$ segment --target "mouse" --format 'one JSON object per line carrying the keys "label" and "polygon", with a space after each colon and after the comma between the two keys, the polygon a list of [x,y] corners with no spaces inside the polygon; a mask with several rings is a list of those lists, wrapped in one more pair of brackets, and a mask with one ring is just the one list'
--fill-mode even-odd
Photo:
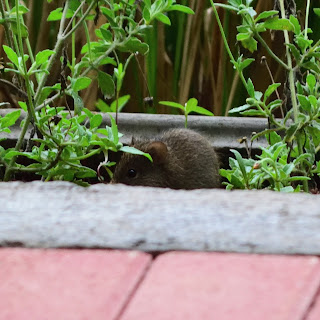
{"label": "mouse", "polygon": [[153,160],[152,162],[143,155],[136,155],[128,153],[123,153],[115,169],[111,183],[120,183],[135,186],[146,186],[179,189],[220,188],[219,162],[218,157],[214,149],[206,138],[195,131],[188,129],[170,129],[158,137],[150,140],[133,140],[130,146],[134,147],[146,153],[150,154]]}

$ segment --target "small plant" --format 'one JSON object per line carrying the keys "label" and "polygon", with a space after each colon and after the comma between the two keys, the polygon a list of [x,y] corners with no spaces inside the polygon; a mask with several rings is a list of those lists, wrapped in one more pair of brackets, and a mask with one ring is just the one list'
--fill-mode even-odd
{"label": "small plant", "polygon": [[[15,147],[6,149],[0,146],[0,165],[4,170],[4,175],[0,179],[6,181],[10,180],[15,172],[29,172],[41,175],[46,181],[59,179],[83,183],[82,179],[96,175],[96,171],[82,165],[81,161],[99,153],[105,154],[105,161],[101,164],[108,168],[114,164],[108,160],[108,150],[143,154],[151,160],[150,156],[133,148],[123,146],[120,142],[116,121],[111,117],[111,127],[100,128],[103,116],[91,112],[85,108],[81,95],[82,90],[89,88],[92,82],[96,81],[103,95],[108,98],[116,98],[110,107],[99,100],[98,105],[102,111],[118,111],[127,101],[129,97],[120,95],[127,67],[132,57],[138,54],[146,55],[150,47],[144,42],[145,30],[151,27],[154,19],[169,25],[170,21],[166,13],[173,10],[188,13],[194,13],[187,7],[177,4],[175,0],[146,0],[142,2],[133,0],[66,0],[64,6],[51,12],[47,19],[52,23],[59,23],[59,30],[54,48],[44,50],[34,53],[30,45],[28,29],[24,22],[24,16],[29,10],[17,0],[10,2],[15,4],[11,7],[8,1],[0,0],[0,23],[4,26],[7,44],[2,46],[8,60],[3,66],[3,74],[7,79],[0,79],[1,83],[6,85],[20,96],[19,106],[25,111],[26,115],[22,123],[20,135]],[[0,132],[9,133],[11,127],[19,118],[21,110],[16,110],[0,118]],[[93,42],[89,37],[88,22],[96,19],[102,15],[106,22],[94,31],[99,39]],[[80,58],[75,55],[75,32],[81,28],[86,36],[86,43],[82,48]],[[56,67],[60,68],[60,81],[49,85],[48,76]],[[68,57],[66,43],[71,38],[71,56]],[[21,157],[32,160],[31,164],[22,166]],[[31,134],[27,136],[27,129],[32,127]],[[59,101],[63,101],[63,106],[55,106]],[[70,98],[74,112],[70,111]],[[109,73],[105,72],[106,68],[113,71]],[[125,61],[120,61],[120,52],[122,57]]]}
{"label": "small plant", "polygon": [[196,98],[191,98],[186,102],[184,106],[180,104],[175,102],[165,101],[160,101],[159,103],[170,107],[180,109],[184,113],[185,117],[185,128],[187,128],[188,122],[188,115],[192,112],[205,115],[212,116],[213,116],[213,113],[206,109],[202,107],[198,106],[198,102]]}
{"label": "small plant", "polygon": [[[260,116],[268,118],[271,127],[254,135],[253,140],[265,135],[270,145],[266,148],[262,148],[262,153],[257,160],[243,158],[238,152],[234,151],[236,159],[230,159],[230,170],[221,170],[221,174],[228,180],[227,189],[236,188],[256,189],[265,188],[281,191],[309,191],[308,180],[314,180],[315,175],[320,175],[320,165],[316,158],[320,145],[320,41],[309,40],[309,35],[312,31],[308,26],[308,20],[311,0],[307,0],[307,7],[305,23],[303,27],[295,16],[286,17],[284,0],[278,0],[280,11],[274,10],[262,12],[258,16],[252,5],[253,0],[229,0],[228,5],[216,4],[210,0],[220,28],[228,54],[243,83],[249,95],[245,105],[233,109],[228,113],[250,116]],[[250,78],[246,81],[243,72],[255,59],[245,59],[241,55],[237,60],[233,57],[228,44],[215,7],[220,6],[232,11],[241,16],[243,22],[238,28],[237,40],[247,49],[252,52],[256,51],[258,42],[263,46],[271,57],[287,72],[290,91],[290,101],[288,105],[292,105],[282,119],[278,119],[273,115],[276,109],[286,107],[283,100],[279,99],[273,100],[273,95],[282,83],[271,83],[265,93],[255,90],[254,85]],[[260,34],[268,30],[278,30],[283,31],[286,49],[286,61],[281,60],[269,47]],[[320,9],[314,9],[315,13],[320,16]],[[277,132],[284,134],[281,137]],[[288,32],[292,34],[291,39]]]}

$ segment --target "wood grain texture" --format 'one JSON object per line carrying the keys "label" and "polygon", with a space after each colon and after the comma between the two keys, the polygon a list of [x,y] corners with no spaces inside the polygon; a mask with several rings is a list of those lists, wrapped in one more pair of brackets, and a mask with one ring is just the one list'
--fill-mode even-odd
{"label": "wood grain texture", "polygon": [[48,183],[36,182],[28,183],[13,182],[0,184],[0,246],[52,247],[71,247],[120,248],[150,251],[185,250],[241,252],[299,254],[320,254],[320,197],[306,194],[287,194],[264,191],[250,191],[198,190],[188,191],[116,185],[95,185],[88,188],[83,188],[67,182],[54,182]]}

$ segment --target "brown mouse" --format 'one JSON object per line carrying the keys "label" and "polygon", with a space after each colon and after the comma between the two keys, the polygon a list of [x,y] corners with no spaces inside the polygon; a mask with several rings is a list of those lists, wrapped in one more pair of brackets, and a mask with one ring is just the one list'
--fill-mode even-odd
{"label": "brown mouse", "polygon": [[187,129],[173,129],[166,132],[158,138],[153,140],[144,140],[133,142],[132,146],[142,151],[150,154],[154,162],[152,162],[144,156],[124,153],[116,167],[111,183],[121,183],[129,185],[134,185],[158,187],[166,187],[174,189],[216,188],[220,186],[219,165],[218,158],[214,149],[206,139],[197,132]]}

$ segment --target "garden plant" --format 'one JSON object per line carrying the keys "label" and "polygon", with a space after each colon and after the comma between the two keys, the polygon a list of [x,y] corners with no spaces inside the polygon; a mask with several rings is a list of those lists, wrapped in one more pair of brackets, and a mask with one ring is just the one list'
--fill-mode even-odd
{"label": "garden plant", "polygon": [[[313,31],[309,28],[308,21],[310,12],[310,0],[307,0],[305,19],[300,21],[294,13],[289,15],[284,0],[275,1],[279,9],[261,12],[258,16],[252,5],[253,0],[228,0],[228,4],[218,4],[210,0],[230,59],[248,93],[246,104],[232,109],[228,114],[235,115],[255,116],[268,118],[269,127],[262,132],[256,133],[249,137],[252,141],[262,136],[266,137],[268,145],[256,159],[245,158],[238,151],[233,150],[235,157],[229,159],[231,169],[219,171],[227,180],[227,188],[256,189],[267,188],[273,190],[289,192],[303,190],[317,192],[316,180],[320,173],[320,162],[318,158],[320,147],[320,40],[315,41],[309,38]],[[244,70],[253,62],[255,58],[246,58],[241,55],[234,57],[225,36],[224,30],[221,24],[216,7],[222,7],[233,12],[241,17],[242,23],[238,27],[237,41],[249,52],[255,52],[260,47],[264,47],[269,56],[277,62],[287,76],[287,83],[276,83],[272,81],[265,92],[256,91],[251,78],[245,79]],[[263,32],[283,31],[286,53],[285,60],[280,59],[271,49],[262,37]],[[278,87],[287,85],[287,99],[281,98],[278,92]],[[274,113],[280,109],[282,117],[277,118]],[[320,9],[314,9],[315,14],[320,16]]]}
{"label": "garden plant", "polygon": [[[80,93],[96,81],[105,98],[113,98],[114,102],[110,106],[100,101],[100,109],[107,111],[118,111],[126,102],[128,96],[120,96],[126,70],[132,58],[138,55],[148,54],[149,46],[144,42],[145,34],[155,20],[170,25],[170,20],[165,13],[172,11],[193,14],[192,10],[171,0],[142,1],[128,0],[66,0],[64,6],[51,11],[47,18],[49,22],[58,24],[57,38],[53,48],[34,52],[30,45],[28,29],[23,18],[29,9],[19,1],[0,0],[0,22],[5,30],[6,44],[2,46],[7,58],[1,62],[1,84],[6,86],[18,95],[20,108],[0,118],[0,133],[10,133],[10,128],[19,119],[22,109],[25,114],[18,140],[14,148],[0,147],[0,180],[7,181],[11,180],[16,172],[23,172],[41,175],[43,180],[64,180],[85,184],[83,180],[97,175],[97,171],[83,165],[82,161],[103,152],[105,159],[101,164],[111,173],[109,169],[115,163],[108,160],[108,151],[118,151],[142,154],[152,160],[150,156],[120,143],[116,120],[111,117],[111,127],[100,128],[102,121],[102,115],[91,112],[84,105]],[[80,57],[76,56],[76,33],[80,29],[86,36],[86,42],[82,47]],[[95,28],[97,42],[90,39],[88,28],[89,23],[94,24],[103,15],[105,23]],[[59,82],[50,83],[50,75],[56,67],[60,69]],[[71,47],[71,56],[67,54],[67,42]],[[28,164],[24,164],[23,158],[30,160]],[[1,106],[11,105],[6,102],[1,102]],[[31,134],[27,132],[32,127]]]}

